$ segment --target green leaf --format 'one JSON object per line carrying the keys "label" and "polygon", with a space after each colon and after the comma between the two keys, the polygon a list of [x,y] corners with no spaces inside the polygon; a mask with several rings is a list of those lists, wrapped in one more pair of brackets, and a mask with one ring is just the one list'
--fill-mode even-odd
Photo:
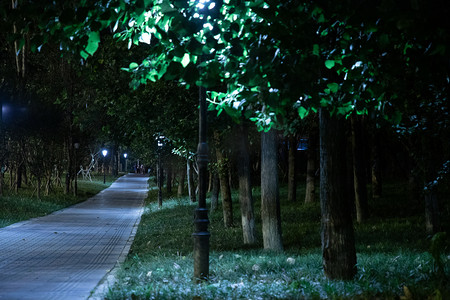
{"label": "green leaf", "polygon": [[163,0],[161,4],[160,5],[161,9],[161,13],[163,14],[167,14],[172,12],[176,12],[177,11],[176,8],[172,7],[171,2],[167,0]]}
{"label": "green leaf", "polygon": [[335,61],[333,60],[326,60],[325,62],[325,66],[329,69],[333,68],[335,65]]}
{"label": "green leaf", "polygon": [[248,6],[252,8],[261,8],[263,7],[265,3],[264,4],[264,0],[257,0],[255,1],[250,1]]}
{"label": "green leaf", "polygon": [[412,44],[406,43],[403,50],[403,53],[405,56],[408,49],[413,48],[413,46],[411,45]]}
{"label": "green leaf", "polygon": [[330,90],[331,92],[335,93],[337,92],[339,88],[339,84],[337,83],[328,83],[327,86]]}
{"label": "green leaf", "polygon": [[301,119],[304,119],[309,113],[309,111],[302,106],[301,105],[298,109],[298,113]]}
{"label": "green leaf", "polygon": [[320,56],[320,51],[319,46],[318,44],[314,44],[313,47],[313,49],[312,54],[318,56]]}
{"label": "green leaf", "polygon": [[[100,40],[100,36],[99,32],[95,31],[94,31],[89,34],[88,44],[85,49],[86,53],[90,54],[88,55],[93,55],[96,51],[98,48],[98,47]],[[82,56],[84,55],[82,54],[81,54]]]}
{"label": "green leaf", "polygon": [[86,60],[89,56],[89,55],[86,51],[82,50],[80,52],[81,57]]}
{"label": "green leaf", "polygon": [[129,69],[134,69],[138,68],[139,65],[137,63],[133,62],[131,64],[130,62]]}
{"label": "green leaf", "polygon": [[358,115],[368,115],[368,109],[366,108],[361,109],[363,110],[358,110],[356,111]]}
{"label": "green leaf", "polygon": [[187,53],[185,53],[181,61],[182,66],[185,68],[186,68],[186,67],[190,62],[190,55]]}
{"label": "green leaf", "polygon": [[353,109],[352,103],[350,102],[346,102],[348,103],[343,103],[342,106],[337,108],[337,114],[339,114],[343,115],[348,116],[349,114]]}
{"label": "green leaf", "polygon": [[325,16],[322,14],[320,14],[318,20],[317,21],[318,23],[322,23],[326,22]]}
{"label": "green leaf", "polygon": [[331,101],[330,100],[325,98],[321,98],[320,103],[321,107],[325,107],[329,105]]}

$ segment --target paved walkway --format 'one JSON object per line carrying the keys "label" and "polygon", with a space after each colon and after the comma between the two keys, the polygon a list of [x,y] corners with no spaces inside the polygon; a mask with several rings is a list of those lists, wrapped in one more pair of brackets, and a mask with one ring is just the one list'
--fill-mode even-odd
{"label": "paved walkway", "polygon": [[0,229],[0,299],[87,299],[100,282],[105,280],[107,274],[116,266],[117,262],[122,262],[128,252],[140,219],[144,200],[147,194],[147,177],[130,174],[120,178],[107,189],[86,201],[47,216],[19,223]]}

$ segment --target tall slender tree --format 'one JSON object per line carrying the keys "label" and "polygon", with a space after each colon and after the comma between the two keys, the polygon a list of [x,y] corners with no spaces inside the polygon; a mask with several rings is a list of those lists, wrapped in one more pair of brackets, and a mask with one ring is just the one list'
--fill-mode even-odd
{"label": "tall slender tree", "polygon": [[271,131],[261,133],[261,210],[262,228],[264,249],[278,251],[283,251],[282,237],[281,218],[279,192],[278,165],[278,139],[276,129],[269,130]]}
{"label": "tall slender tree", "polygon": [[243,232],[243,238],[244,244],[253,244],[256,242],[255,229],[255,223],[252,192],[251,175],[251,167],[249,150],[248,139],[248,127],[244,119],[238,126],[238,135],[237,133],[238,141],[238,150],[237,169],[239,180],[239,201],[241,213],[241,221]]}
{"label": "tall slender tree", "polygon": [[231,189],[229,179],[229,161],[228,157],[224,151],[225,151],[222,146],[222,138],[220,133],[216,129],[214,132],[214,143],[215,149],[218,165],[218,173],[220,184],[221,197],[222,201],[222,206],[224,222],[224,227],[233,227],[233,217],[232,200]]}
{"label": "tall slender tree", "polygon": [[351,118],[352,142],[351,141],[353,158],[352,160],[353,164],[353,175],[354,189],[356,210],[357,222],[360,223],[364,222],[368,217],[369,213],[368,202],[367,185],[366,162],[364,152],[364,144],[362,139],[363,135],[362,124],[362,120],[357,116],[353,115]]}

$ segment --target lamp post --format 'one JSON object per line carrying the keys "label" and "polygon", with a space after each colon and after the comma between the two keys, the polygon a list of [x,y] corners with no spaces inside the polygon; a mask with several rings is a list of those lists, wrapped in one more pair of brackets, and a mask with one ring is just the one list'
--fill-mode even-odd
{"label": "lamp post", "polygon": [[[198,206],[195,211],[195,232],[193,233],[194,245],[194,278],[200,282],[208,279],[209,273],[209,244],[210,234],[208,231],[209,218],[208,220],[208,211],[206,207],[207,175],[208,153],[208,147],[206,139],[206,89],[200,85],[199,90],[199,102],[200,106],[199,113],[199,141],[197,149],[197,159],[199,183],[199,197]],[[194,14],[194,18],[199,18],[206,21],[207,17],[201,17],[201,11],[206,8],[209,9],[213,3],[207,4],[211,0],[197,0],[196,8],[198,9],[198,13]],[[200,64],[204,59],[204,55],[203,53],[200,59]],[[205,75],[203,71],[199,69],[200,74]]]}
{"label": "lamp post", "polygon": [[195,211],[195,232],[193,233],[194,243],[194,277],[198,280],[202,281],[207,279],[209,275],[209,244],[210,234],[208,231],[209,218],[208,220],[208,210],[206,206],[207,178],[208,151],[208,147],[206,139],[206,89],[203,87],[199,87],[199,101],[200,105],[199,114],[199,141],[197,151],[197,160],[199,179],[199,197],[198,206]]}
{"label": "lamp post", "polygon": [[127,174],[127,155],[128,157],[127,153],[125,153],[123,154],[125,161],[125,174]]}
{"label": "lamp post", "polygon": [[104,182],[103,181],[104,185],[106,181],[106,172],[105,168],[104,161],[108,152],[105,148],[103,151],[102,149],[102,154],[104,158],[103,161],[103,168]]}
{"label": "lamp post", "polygon": [[161,154],[162,148],[164,144],[163,142],[165,137],[164,136],[159,134],[157,138],[158,152],[158,164],[157,173],[158,193],[158,204],[160,209],[162,206],[162,180],[161,161]]}
{"label": "lamp post", "polygon": [[75,152],[74,150],[75,156],[75,174],[74,191],[74,195],[77,196],[77,179],[78,175],[77,168],[78,163],[77,156],[77,150],[79,149],[80,145],[77,141],[76,143],[75,141],[74,146]]}

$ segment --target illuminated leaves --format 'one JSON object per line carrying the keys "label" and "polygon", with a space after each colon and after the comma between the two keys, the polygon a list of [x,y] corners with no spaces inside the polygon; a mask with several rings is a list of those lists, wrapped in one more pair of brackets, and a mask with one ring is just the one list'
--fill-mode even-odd
{"label": "illuminated leaves", "polygon": [[[295,110],[301,119],[321,107],[326,107],[337,113],[346,115],[354,111],[365,114],[375,110],[384,113],[381,103],[392,98],[390,94],[380,97],[391,83],[381,75],[391,71],[387,68],[380,72],[380,66],[390,65],[387,49],[394,49],[400,56],[413,55],[418,46],[410,42],[400,43],[398,37],[392,37],[369,17],[362,22],[349,19],[356,9],[343,4],[325,6],[312,2],[300,3],[289,1],[277,3],[263,0],[253,1],[209,1],[201,3],[193,1],[178,0],[174,1],[162,0],[158,1],[146,0],[129,7],[122,3],[112,14],[101,13],[101,20],[108,19],[120,39],[129,41],[129,47],[145,43],[149,45],[149,55],[143,62],[130,65],[126,70],[133,73],[137,84],[163,79],[176,80],[188,86],[200,85],[212,90],[219,89],[230,96],[215,100],[214,105],[232,115],[236,111],[250,111],[256,123],[265,127],[268,119],[272,123],[276,118],[259,113],[266,107],[281,120]],[[94,28],[106,26],[97,20],[90,22],[92,32],[89,36],[88,44],[81,54],[85,59],[97,50],[100,37]],[[296,105],[296,100],[306,94],[312,96],[300,106]],[[400,118],[390,112],[390,117],[396,122]],[[441,43],[428,51],[433,53]],[[203,63],[198,63],[201,56]],[[64,18],[70,19],[66,13]]]}
{"label": "illuminated leaves", "polygon": [[301,105],[298,109],[298,113],[301,119],[304,119],[309,113],[309,111],[305,108],[302,106]]}
{"label": "illuminated leaves", "polygon": [[89,34],[89,36],[88,43],[85,49],[80,52],[80,55],[85,59],[87,59],[89,55],[93,55],[97,50],[100,42],[100,36],[99,32],[95,31],[94,31]]}
{"label": "illuminated leaves", "polygon": [[325,65],[328,69],[332,69],[335,65],[335,61],[333,60],[327,60],[325,61]]}

